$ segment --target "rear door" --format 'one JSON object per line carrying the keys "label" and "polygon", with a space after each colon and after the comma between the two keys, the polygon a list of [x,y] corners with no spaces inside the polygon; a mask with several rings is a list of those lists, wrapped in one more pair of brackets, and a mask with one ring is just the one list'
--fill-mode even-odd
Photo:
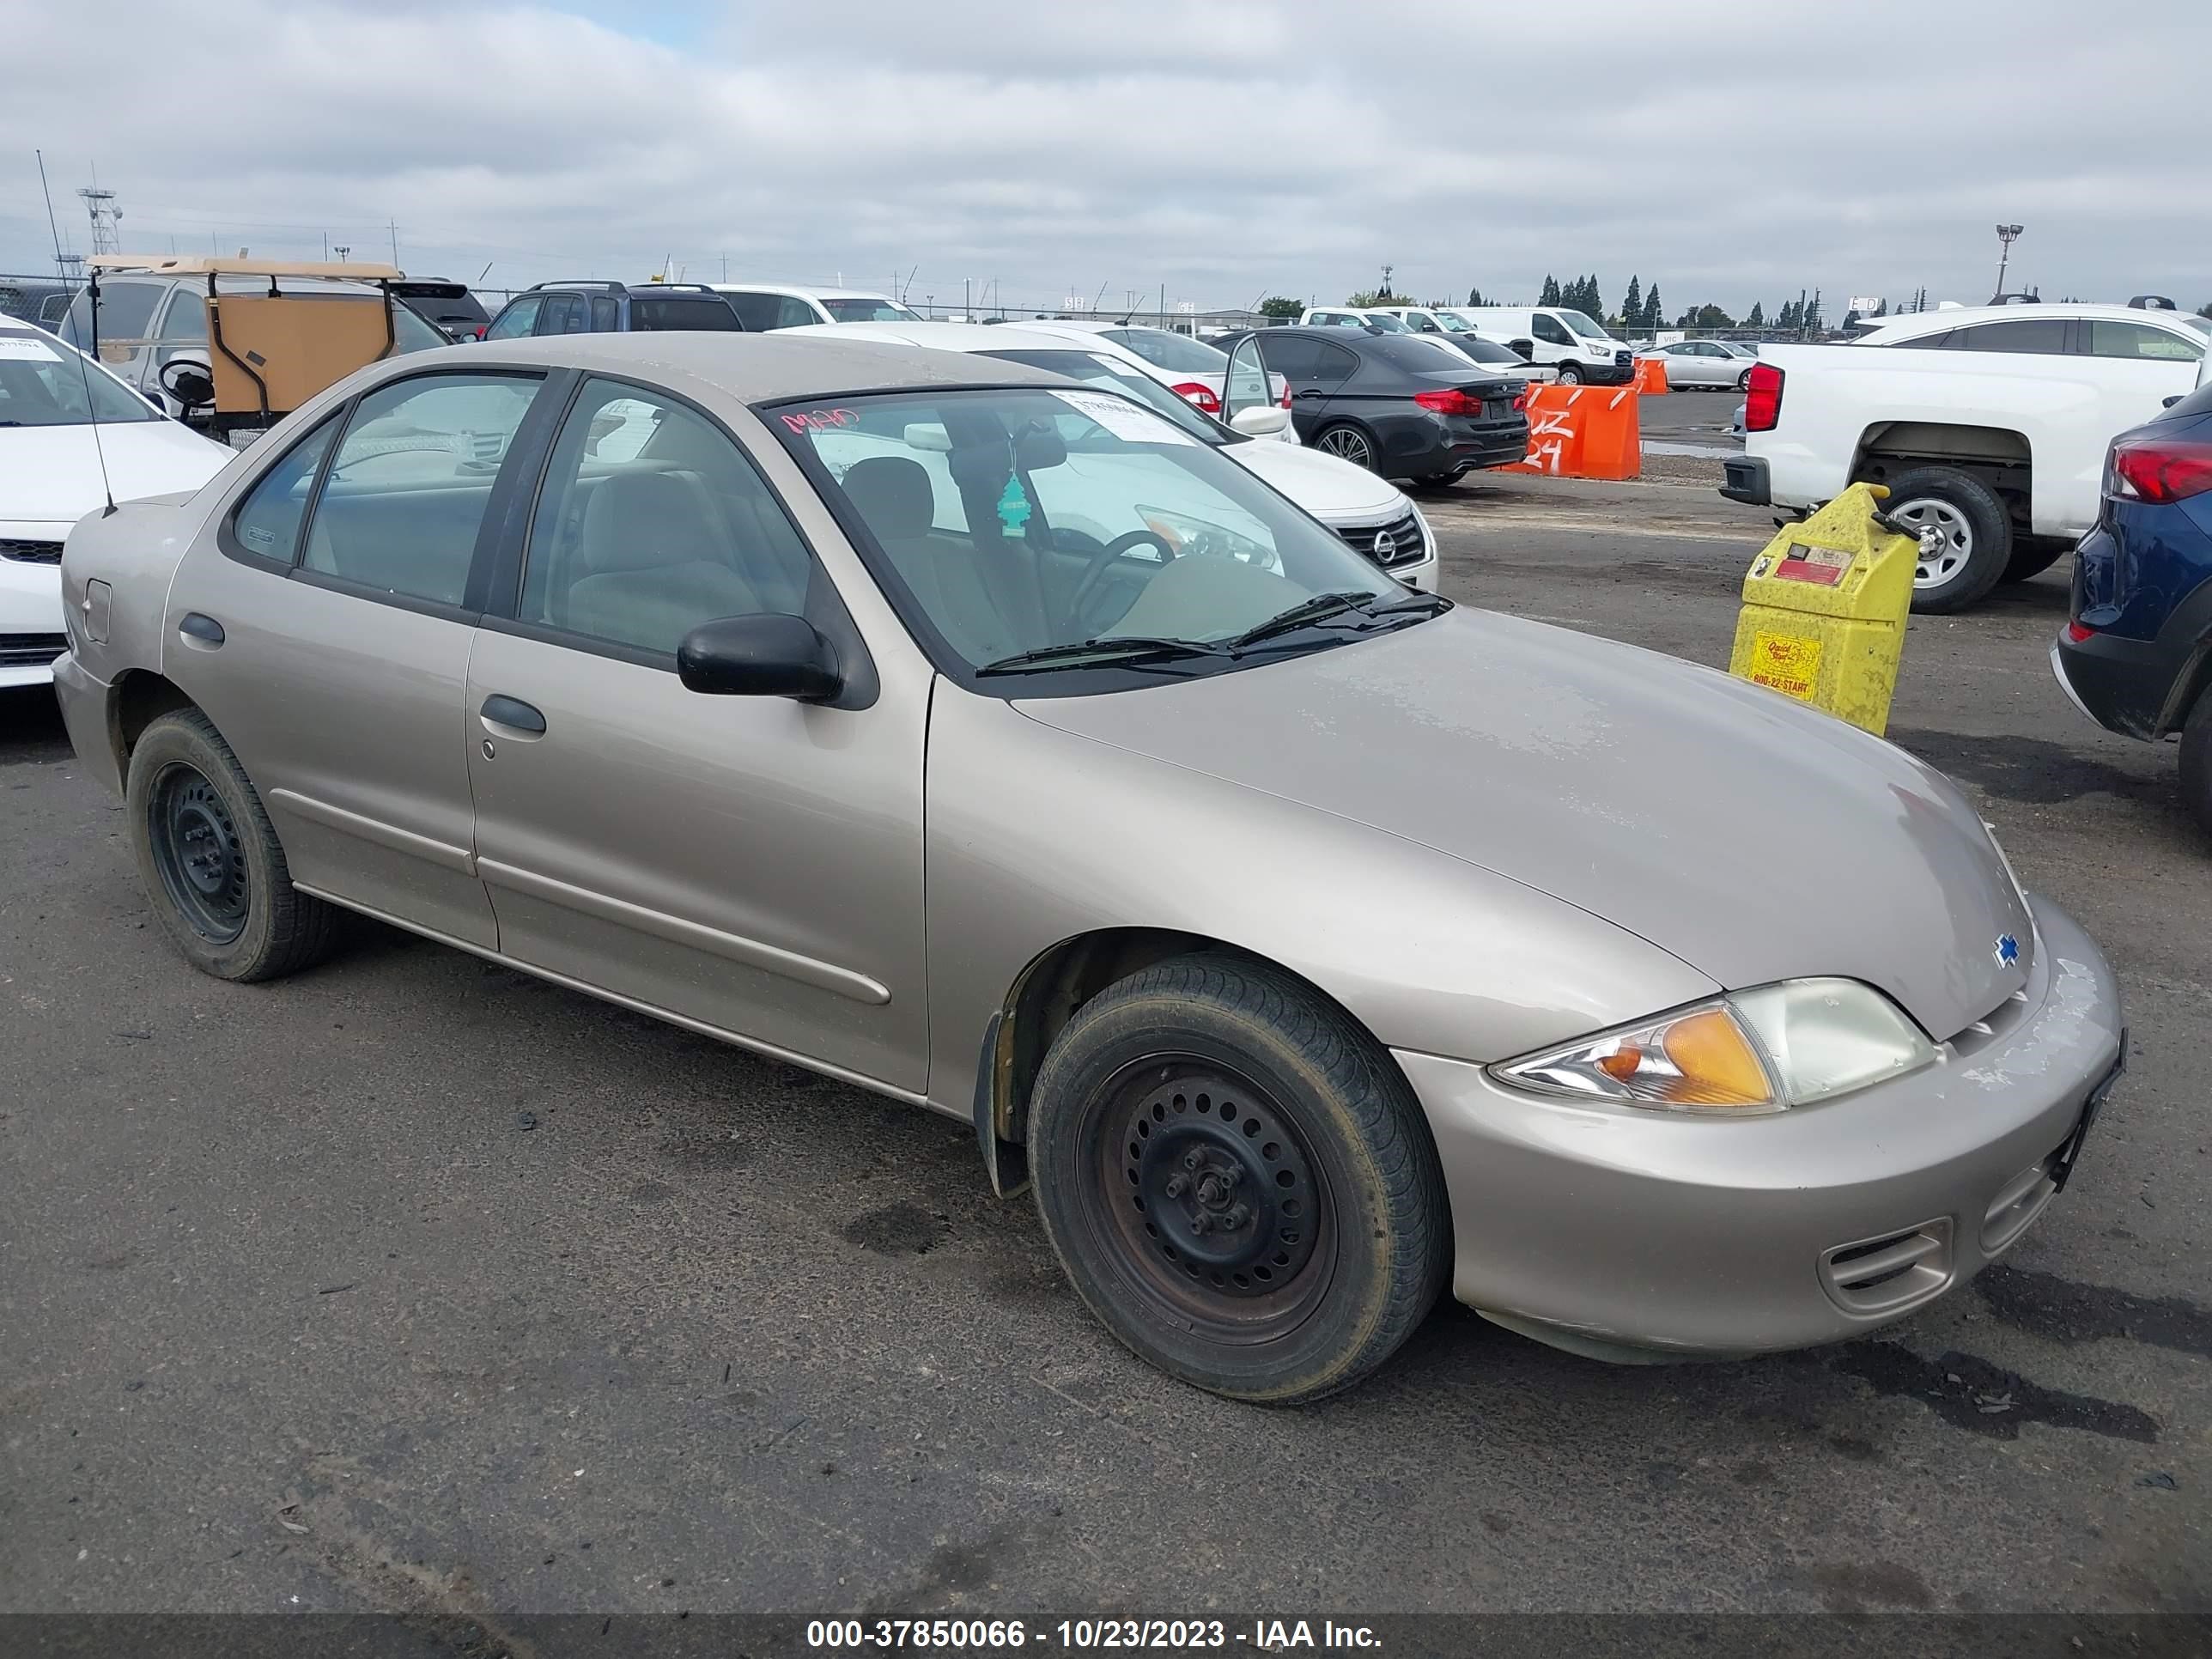
{"label": "rear door", "polygon": [[171,590],[164,667],[223,732],[260,793],[300,886],[459,942],[489,949],[497,944],[491,908],[474,868],[464,690],[501,501],[519,486],[526,422],[544,377],[506,369],[419,374],[386,382],[326,418],[256,477],[185,560]]}
{"label": "rear door", "polygon": [[835,640],[855,677],[875,675],[837,593],[752,457],[720,421],[658,386],[584,377],[555,440],[534,512],[518,510],[509,554],[470,669],[465,702],[478,856],[505,954],[544,971],[782,1054],[914,1094],[926,1087],[927,1030],[921,908],[921,788],[929,672],[918,659],[848,708],[690,692],[675,673],[677,645],[698,623],[738,613],[803,615]]}

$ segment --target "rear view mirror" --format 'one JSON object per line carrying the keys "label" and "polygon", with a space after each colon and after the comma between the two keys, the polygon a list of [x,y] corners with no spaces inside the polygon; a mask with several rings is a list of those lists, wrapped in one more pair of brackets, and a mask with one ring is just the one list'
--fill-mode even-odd
{"label": "rear view mirror", "polygon": [[679,644],[677,654],[678,678],[688,690],[707,695],[786,697],[805,702],[823,702],[836,696],[843,685],[834,648],[805,618],[787,615],[754,614],[714,619],[695,627]]}
{"label": "rear view mirror", "polygon": [[1290,411],[1277,405],[1261,404],[1242,409],[1230,421],[1234,430],[1249,436],[1262,437],[1279,435],[1290,423]]}
{"label": "rear view mirror", "polygon": [[1026,471],[1035,471],[1058,466],[1066,462],[1066,453],[1065,441],[1056,428],[1032,421],[1015,438],[1015,456],[1018,467]]}

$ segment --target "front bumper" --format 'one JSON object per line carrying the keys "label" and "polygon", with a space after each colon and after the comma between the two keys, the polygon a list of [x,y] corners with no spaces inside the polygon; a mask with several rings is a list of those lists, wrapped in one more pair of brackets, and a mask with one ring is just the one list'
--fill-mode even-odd
{"label": "front bumper", "polygon": [[2047,901],[2033,900],[2039,938],[2027,987],[1986,1022],[1994,1030],[1942,1044],[1941,1060],[1911,1076],[1818,1105],[1741,1121],[1582,1106],[1505,1089],[1478,1065],[1405,1052],[1396,1056],[1425,1109],[1439,1152],[1454,1214],[1455,1297],[1492,1319],[1555,1345],[1608,1358],[1715,1357],[1797,1348],[1858,1336],[1936,1300],[2014,1243],[2064,1183],[2090,1103],[2115,1076],[2124,1051],[2118,986],[2100,952],[2078,926]]}
{"label": "front bumper", "polygon": [[1613,362],[1601,362],[1571,358],[1559,359],[1551,365],[1556,373],[1571,368],[1576,370],[1586,384],[1602,386],[1620,386],[1632,383],[1636,377],[1632,360],[1628,365]]}
{"label": "front bumper", "polygon": [[119,799],[125,792],[118,748],[111,726],[111,686],[87,672],[74,654],[64,654],[52,665],[52,677],[55,695],[81,770]]}

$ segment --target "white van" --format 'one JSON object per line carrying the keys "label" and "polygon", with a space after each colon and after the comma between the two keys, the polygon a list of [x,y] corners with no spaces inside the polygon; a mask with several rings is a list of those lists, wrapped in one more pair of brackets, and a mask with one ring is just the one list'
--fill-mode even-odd
{"label": "white van", "polygon": [[1548,363],[1533,362],[1480,333],[1472,319],[1474,313],[1464,307],[1391,307],[1377,308],[1368,314],[1386,314],[1396,318],[1411,333],[1442,336],[1490,372],[1516,376],[1533,384],[1550,383],[1559,377]]}
{"label": "white van", "polygon": [[1626,384],[1632,380],[1635,373],[1631,347],[1608,335],[1604,327],[1577,310],[1556,307],[1478,307],[1449,308],[1454,316],[1472,324],[1479,337],[1510,348],[1532,362],[1552,365],[1560,383]]}

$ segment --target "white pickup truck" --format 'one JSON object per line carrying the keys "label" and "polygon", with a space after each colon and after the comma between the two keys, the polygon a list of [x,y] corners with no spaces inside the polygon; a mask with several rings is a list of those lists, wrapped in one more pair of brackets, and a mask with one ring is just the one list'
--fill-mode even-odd
{"label": "white pickup truck", "polygon": [[2111,439],[2192,388],[2212,337],[2212,319],[2174,311],[2092,303],[1942,309],[1899,318],[1845,345],[1763,345],[1745,398],[1746,453],[1726,463],[1723,495],[1802,516],[1857,480],[1888,485],[1887,515],[1923,537],[1913,608],[1946,613],[1972,605],[2000,581],[2025,580],[2048,567],[2096,522],[2104,458]]}

